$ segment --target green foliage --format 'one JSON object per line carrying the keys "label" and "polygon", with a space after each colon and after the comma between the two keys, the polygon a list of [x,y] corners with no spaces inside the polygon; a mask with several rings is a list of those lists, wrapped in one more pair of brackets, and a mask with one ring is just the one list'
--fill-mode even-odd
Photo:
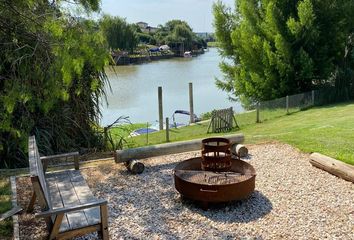
{"label": "green foliage", "polygon": [[256,1],[240,0],[235,3],[234,12],[220,1],[213,6],[215,33],[223,57],[228,59],[219,65],[225,76],[223,80],[218,80],[217,85],[222,89],[231,93],[241,100],[250,102],[267,100],[327,86],[336,86],[337,95],[345,99],[353,97],[354,87],[354,59],[353,55],[354,37],[353,22],[354,2],[346,0],[334,1],[301,0],[293,1],[265,0]]}
{"label": "green foliage", "polygon": [[201,116],[202,121],[209,120],[211,119],[212,113],[213,112],[204,112],[206,113],[202,113]]}
{"label": "green foliage", "polygon": [[159,25],[157,32],[152,35],[158,45],[167,44],[174,49],[175,48],[179,48],[183,44],[185,50],[199,49],[199,48],[207,46],[206,42],[202,39],[197,36],[193,33],[192,29],[187,22],[180,20],[171,20],[163,25]]}
{"label": "green foliage", "polygon": [[137,37],[138,35],[139,42],[147,44],[155,44],[156,42],[154,38],[154,37],[149,34],[145,33],[137,33]]}
{"label": "green foliage", "polygon": [[139,42],[139,38],[142,33],[137,32],[141,29],[132,24],[128,24],[124,19],[117,17],[113,17],[106,14],[100,21],[100,26],[104,33],[107,39],[109,45],[111,49],[116,50],[116,49],[125,50],[133,52]]}
{"label": "green foliage", "polygon": [[[26,0],[12,1],[0,0],[0,62],[0,167],[18,167],[27,165],[26,157],[28,136],[35,134],[38,140],[40,151],[45,154],[68,151],[73,149],[99,147],[103,145],[102,137],[97,135],[93,128],[97,123],[100,115],[99,108],[99,99],[104,93],[105,78],[104,67],[110,62],[106,41],[102,33],[98,31],[95,22],[83,20],[62,14],[58,6],[52,5],[45,1],[30,1]],[[79,1],[87,3],[83,7],[95,9],[95,1]]]}

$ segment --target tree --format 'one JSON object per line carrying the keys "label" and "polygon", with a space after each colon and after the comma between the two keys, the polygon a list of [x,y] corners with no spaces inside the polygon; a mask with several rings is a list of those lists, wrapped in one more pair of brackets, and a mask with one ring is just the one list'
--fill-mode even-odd
{"label": "tree", "polygon": [[116,49],[125,50],[133,52],[137,45],[139,41],[137,31],[137,27],[132,24],[128,24],[124,19],[117,17],[112,17],[106,14],[100,21],[100,25],[107,39],[109,45],[111,49],[115,50]]}
{"label": "tree", "polygon": [[350,96],[349,89],[354,90],[353,71],[353,20],[354,5],[353,1],[345,0],[334,1],[326,0],[322,1],[316,0],[287,1],[271,0],[240,0],[235,3],[234,12],[220,1],[213,5],[215,34],[220,46],[220,51],[222,56],[228,59],[219,65],[225,76],[224,80],[217,79],[217,86],[229,92],[244,103],[248,102],[266,100],[306,91],[325,86],[335,86],[338,94],[346,98]]}
{"label": "tree", "polygon": [[[106,40],[93,21],[85,20],[64,14],[60,8],[60,1],[40,1],[20,0],[16,1],[0,0],[0,129],[0,167],[22,167],[27,165],[26,158],[28,135],[35,135],[38,141],[41,153],[48,154],[85,148],[101,148],[103,142],[96,129],[100,115],[100,100],[104,93],[104,87],[106,80],[104,68],[109,62],[110,57],[107,48]],[[82,4],[87,11],[98,9],[98,1],[92,0],[81,0],[76,2]]]}
{"label": "tree", "polygon": [[202,44],[202,41],[197,37],[195,33],[193,33],[192,29],[188,24],[187,22],[180,20],[169,20],[164,26],[160,26],[160,28],[155,35],[156,38],[158,43],[168,44],[171,47],[179,46],[177,48],[182,44],[185,50],[191,50],[194,44],[195,45]]}

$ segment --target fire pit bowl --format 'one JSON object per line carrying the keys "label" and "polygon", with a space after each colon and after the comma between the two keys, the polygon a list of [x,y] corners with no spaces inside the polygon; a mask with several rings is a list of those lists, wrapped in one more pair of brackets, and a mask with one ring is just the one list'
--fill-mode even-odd
{"label": "fire pit bowl", "polygon": [[256,174],[253,166],[246,162],[241,160],[232,160],[230,170],[226,172],[203,171],[201,165],[202,157],[195,157],[197,158],[192,158],[179,163],[175,168],[174,174],[175,186],[178,192],[184,197],[202,202],[204,208],[207,208],[208,203],[227,202],[235,200],[239,200],[247,198],[254,190],[255,186],[255,180]]}

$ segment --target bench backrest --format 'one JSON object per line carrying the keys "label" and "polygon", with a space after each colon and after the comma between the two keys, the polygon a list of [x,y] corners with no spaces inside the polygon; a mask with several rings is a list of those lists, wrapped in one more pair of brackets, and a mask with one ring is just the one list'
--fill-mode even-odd
{"label": "bench backrest", "polygon": [[[38,182],[38,186],[35,186],[39,189],[33,189],[35,190],[37,195],[40,194],[36,191],[40,190],[42,194],[45,202],[44,203],[45,206],[41,206],[52,210],[52,206],[49,193],[49,189],[47,185],[47,183],[45,179],[45,175],[41,159],[39,153],[35,137],[30,135],[29,140],[29,144],[28,148],[29,152],[29,165],[31,178]],[[37,184],[33,182],[32,180],[32,184]]]}

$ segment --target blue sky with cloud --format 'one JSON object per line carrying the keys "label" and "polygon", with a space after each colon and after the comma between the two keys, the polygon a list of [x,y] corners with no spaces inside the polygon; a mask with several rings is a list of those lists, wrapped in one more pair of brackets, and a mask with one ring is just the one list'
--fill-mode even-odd
{"label": "blue sky with cloud", "polygon": [[[188,22],[195,32],[213,32],[212,21],[213,21],[212,10],[212,5],[215,0],[102,0],[102,12],[115,16],[125,17],[128,22],[133,23],[141,21],[147,22],[150,26],[156,26],[159,24],[163,24],[172,19],[180,19]],[[224,3],[233,6],[235,0],[223,0]]]}

